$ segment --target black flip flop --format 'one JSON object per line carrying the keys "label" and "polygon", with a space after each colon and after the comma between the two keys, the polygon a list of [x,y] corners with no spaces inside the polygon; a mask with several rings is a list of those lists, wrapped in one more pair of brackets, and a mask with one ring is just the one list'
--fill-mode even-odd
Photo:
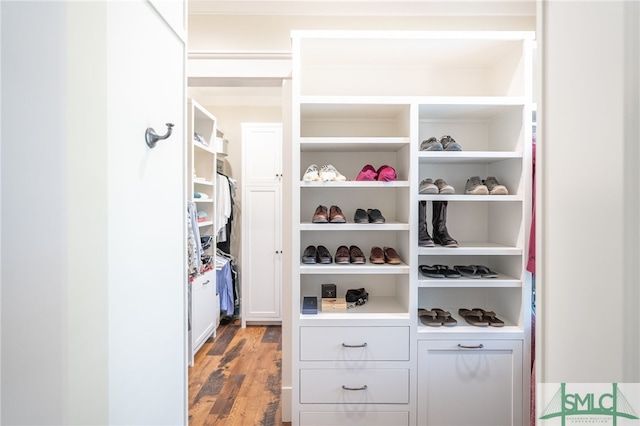
{"label": "black flip flop", "polygon": [[419,265],[419,270],[422,275],[429,278],[445,278],[445,276],[436,266],[424,265]]}
{"label": "black flip flop", "polygon": [[487,321],[489,326],[498,327],[503,327],[505,323],[501,319],[497,318],[495,312],[491,311],[486,311],[482,309],[478,308],[474,308],[473,310],[481,311],[483,320]]}
{"label": "black flip flop", "polygon": [[457,271],[448,267],[447,265],[432,265],[436,268],[438,272],[443,274],[445,278],[460,278],[461,274]]}

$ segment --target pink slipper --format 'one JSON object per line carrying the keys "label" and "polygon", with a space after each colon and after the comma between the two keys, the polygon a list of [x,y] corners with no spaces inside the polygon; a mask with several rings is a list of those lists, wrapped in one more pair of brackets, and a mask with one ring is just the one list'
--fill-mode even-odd
{"label": "pink slipper", "polygon": [[396,179],[396,174],[395,169],[387,165],[382,165],[377,171],[377,180],[380,181],[395,181]]}
{"label": "pink slipper", "polygon": [[375,181],[378,174],[372,165],[368,164],[363,167],[363,168],[359,173],[357,177],[356,176],[356,181]]}

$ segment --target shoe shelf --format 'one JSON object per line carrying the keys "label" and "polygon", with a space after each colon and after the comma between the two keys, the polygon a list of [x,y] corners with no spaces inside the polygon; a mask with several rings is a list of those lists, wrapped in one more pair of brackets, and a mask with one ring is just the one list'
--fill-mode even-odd
{"label": "shoe shelf", "polygon": [[316,223],[306,222],[301,223],[299,229],[302,231],[339,231],[337,232],[350,231],[407,231],[411,228],[407,223],[387,221],[383,224],[362,224],[350,222],[350,218],[348,218],[346,223],[324,223],[320,224]]}
{"label": "shoe shelf", "polygon": [[334,152],[364,152],[368,151],[383,152],[394,152],[405,146],[409,145],[409,137],[302,137],[300,140],[300,150],[304,152],[323,152],[327,151]]}
{"label": "shoe shelf", "polygon": [[522,153],[514,151],[420,151],[418,154],[418,160],[420,164],[448,164],[493,163],[500,161],[512,159],[522,159]]}
{"label": "shoe shelf", "polygon": [[418,278],[418,287],[425,288],[452,288],[456,287],[467,288],[479,287],[483,288],[496,287],[514,287],[519,288],[523,286],[521,280],[498,273],[498,277],[489,279],[468,279],[463,277],[459,278]]}
{"label": "shoe shelf", "polygon": [[417,200],[436,201],[453,201],[486,202],[505,202],[503,201],[519,202],[523,201],[523,197],[519,195],[479,195],[457,194],[435,194],[431,195],[419,195]]}
{"label": "shoe shelf", "polygon": [[[481,344],[484,339],[523,339],[524,331],[517,326],[506,321],[504,327],[496,327],[484,326],[482,327],[469,325],[460,315],[449,310],[458,323],[454,326],[446,326],[433,327],[424,325],[418,319],[417,334],[418,340],[431,339],[454,339],[458,340],[465,339],[479,339],[477,344]],[[498,313],[498,318],[501,318]]]}
{"label": "shoe shelf", "polygon": [[[404,263],[394,265],[388,264],[373,264],[369,263],[361,264],[335,264],[300,264],[300,274],[354,274],[358,275],[363,274],[387,274],[404,275],[409,274],[410,267]],[[366,251],[364,256],[367,256]]]}
{"label": "shoe shelf", "polygon": [[430,247],[418,247],[418,255],[436,256],[437,255],[453,255],[457,256],[466,255],[492,255],[496,256],[515,255],[522,255],[523,251],[522,248],[515,246],[510,246],[492,242],[462,241],[458,240],[458,247],[444,247],[440,246]]}
{"label": "shoe shelf", "polygon": [[303,188],[406,188],[410,186],[409,181],[398,181],[400,180],[386,182],[384,181],[362,181],[348,180],[346,181],[313,181],[309,182],[305,181],[300,181],[300,187]]}

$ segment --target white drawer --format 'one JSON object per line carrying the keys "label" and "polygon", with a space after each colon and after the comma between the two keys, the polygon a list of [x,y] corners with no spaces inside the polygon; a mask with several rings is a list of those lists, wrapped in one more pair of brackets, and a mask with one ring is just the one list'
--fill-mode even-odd
{"label": "white drawer", "polygon": [[405,369],[302,369],[300,373],[300,403],[361,404],[375,404],[379,403],[404,404],[409,403],[409,371]]}
{"label": "white drawer", "polygon": [[300,426],[350,426],[354,425],[359,426],[409,426],[409,412],[368,412],[300,412]]}
{"label": "white drawer", "polygon": [[374,327],[365,326],[361,327],[300,327],[300,360],[307,361],[339,360],[352,361],[395,360],[404,361],[409,360],[409,327]]}

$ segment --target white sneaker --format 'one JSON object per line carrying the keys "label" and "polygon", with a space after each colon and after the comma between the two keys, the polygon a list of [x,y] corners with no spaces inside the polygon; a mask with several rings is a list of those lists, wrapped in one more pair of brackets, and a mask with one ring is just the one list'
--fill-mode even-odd
{"label": "white sneaker", "polygon": [[320,179],[318,166],[315,164],[311,164],[307,169],[303,177],[303,181],[309,182],[310,181],[319,181]]}
{"label": "white sneaker", "polygon": [[320,168],[319,175],[320,180],[325,181],[346,181],[346,177],[341,174],[334,166],[330,165],[324,165]]}

